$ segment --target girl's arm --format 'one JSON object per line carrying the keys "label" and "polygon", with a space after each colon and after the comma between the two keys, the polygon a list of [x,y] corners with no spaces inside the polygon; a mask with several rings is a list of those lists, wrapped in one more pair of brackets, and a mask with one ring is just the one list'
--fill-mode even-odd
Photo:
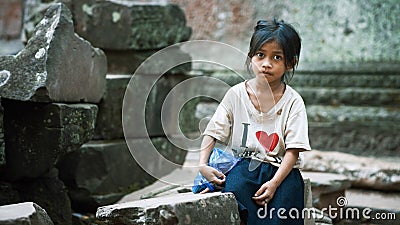
{"label": "girl's arm", "polygon": [[277,188],[283,181],[293,168],[299,156],[299,152],[303,150],[301,149],[287,149],[280,166],[273,178],[262,185],[253,198],[256,202],[258,204],[262,206],[269,202],[272,199]]}
{"label": "girl's arm", "polygon": [[213,137],[206,135],[203,138],[201,145],[200,153],[199,166],[206,165],[208,164],[208,160],[212,150],[214,148],[215,144],[215,140]]}
{"label": "girl's arm", "polygon": [[[208,165],[208,160],[211,153],[215,145],[215,140],[212,136],[205,135],[202,141],[200,154],[199,165],[199,170],[202,175],[210,182],[217,185],[222,186],[225,181],[225,175],[214,168],[209,166]],[[204,193],[208,192],[208,188],[202,192],[200,193]]]}

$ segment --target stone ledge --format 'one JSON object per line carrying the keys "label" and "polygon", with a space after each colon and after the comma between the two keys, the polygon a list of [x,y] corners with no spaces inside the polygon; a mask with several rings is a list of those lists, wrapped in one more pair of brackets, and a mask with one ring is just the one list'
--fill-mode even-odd
{"label": "stone ledge", "polygon": [[305,164],[303,171],[331,173],[341,174],[347,177],[351,182],[352,187],[361,188],[372,190],[391,191],[396,192],[400,191],[400,166],[397,162],[376,158],[364,157],[340,152],[328,151],[322,151],[314,150],[303,155],[305,156]]}
{"label": "stone ledge", "polygon": [[99,207],[96,214],[97,218],[109,224],[197,224],[201,225],[208,224],[211,220],[215,224],[227,224],[231,225],[240,223],[239,213],[234,195],[230,193],[224,193],[217,192],[213,193],[201,194],[186,193],[164,197],[141,200],[119,204]]}

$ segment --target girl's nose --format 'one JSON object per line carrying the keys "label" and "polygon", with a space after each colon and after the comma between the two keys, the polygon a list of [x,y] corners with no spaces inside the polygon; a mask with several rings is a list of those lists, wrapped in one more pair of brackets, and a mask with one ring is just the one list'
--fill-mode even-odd
{"label": "girl's nose", "polygon": [[261,64],[262,68],[272,68],[272,65],[268,59],[264,59],[262,62],[262,66]]}

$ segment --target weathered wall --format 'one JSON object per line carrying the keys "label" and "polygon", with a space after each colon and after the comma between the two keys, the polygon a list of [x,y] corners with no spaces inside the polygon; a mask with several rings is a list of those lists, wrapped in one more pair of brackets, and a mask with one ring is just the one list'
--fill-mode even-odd
{"label": "weathered wall", "polygon": [[303,47],[300,59],[299,70],[354,70],[354,66],[370,69],[376,67],[393,71],[393,64],[400,61],[400,40],[398,36],[400,32],[400,24],[396,22],[400,13],[400,3],[396,0],[373,0],[369,1],[357,0],[340,0],[336,1],[324,0],[310,0],[306,1],[298,0],[283,1],[273,0],[262,0],[248,1],[240,0],[230,1],[218,0],[206,1],[196,0],[192,1],[176,0],[169,1],[179,4],[185,10],[189,26],[193,28],[192,40],[197,39],[215,40],[227,43],[247,52],[249,40],[255,22],[260,19],[269,19],[275,16],[293,24],[301,34]]}

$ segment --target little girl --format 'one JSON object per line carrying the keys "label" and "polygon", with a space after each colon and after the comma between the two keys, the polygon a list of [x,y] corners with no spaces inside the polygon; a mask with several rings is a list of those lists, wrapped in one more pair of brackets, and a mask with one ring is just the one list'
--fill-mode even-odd
{"label": "little girl", "polygon": [[[232,192],[237,199],[242,224],[254,225],[259,224],[304,224],[301,216],[304,205],[304,186],[302,177],[299,170],[301,163],[300,151],[311,150],[308,137],[308,126],[305,105],[300,95],[286,83],[287,76],[292,77],[299,60],[301,41],[299,35],[291,25],[275,19],[271,21],[258,21],[250,42],[250,46],[246,63],[248,70],[253,72],[255,77],[238,84],[229,89],[221,102],[203,134],[200,157],[200,171],[203,176],[216,186],[224,186],[222,192]],[[211,152],[215,145],[216,141],[223,143],[231,149],[235,155],[242,158],[237,164],[226,176],[207,164]]]}

